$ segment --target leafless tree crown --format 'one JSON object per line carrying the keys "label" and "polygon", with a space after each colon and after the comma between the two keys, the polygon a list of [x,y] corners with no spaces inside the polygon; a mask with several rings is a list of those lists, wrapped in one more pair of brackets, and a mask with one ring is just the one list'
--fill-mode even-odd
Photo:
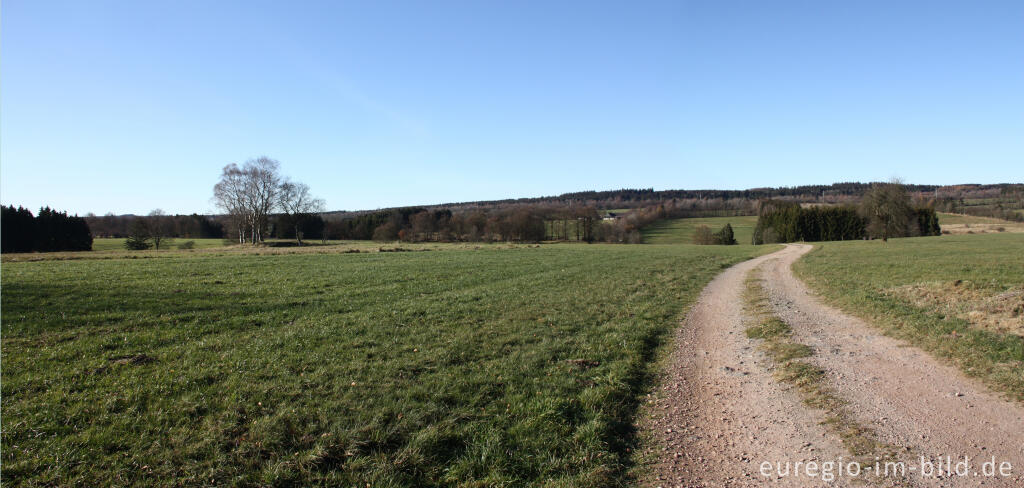
{"label": "leafless tree crown", "polygon": [[236,164],[229,164],[223,168],[220,180],[214,187],[214,203],[227,214],[230,226],[237,232],[240,243],[248,242],[257,243],[263,240],[269,224],[269,215],[278,208],[281,188],[280,164],[275,160],[265,157],[248,160],[241,168]]}

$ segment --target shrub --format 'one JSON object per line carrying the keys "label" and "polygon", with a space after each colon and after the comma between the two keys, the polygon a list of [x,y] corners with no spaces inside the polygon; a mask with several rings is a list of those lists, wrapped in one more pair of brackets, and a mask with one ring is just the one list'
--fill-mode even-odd
{"label": "shrub", "polygon": [[715,239],[714,235],[710,229],[707,225],[699,225],[695,230],[693,237],[693,243],[700,245],[709,245],[715,243]]}
{"label": "shrub", "polygon": [[373,241],[393,241],[398,239],[398,234],[399,228],[392,220],[377,227],[373,232]]}

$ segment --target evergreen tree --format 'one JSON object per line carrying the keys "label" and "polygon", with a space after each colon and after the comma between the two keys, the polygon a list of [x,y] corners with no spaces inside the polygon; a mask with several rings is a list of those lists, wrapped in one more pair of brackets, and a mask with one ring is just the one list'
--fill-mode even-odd
{"label": "evergreen tree", "polygon": [[131,227],[130,234],[125,243],[125,247],[130,250],[146,250],[154,246],[151,241],[151,234],[147,220],[140,218],[136,218]]}
{"label": "evergreen tree", "polygon": [[3,206],[2,223],[2,252],[32,252],[73,251],[92,250],[92,236],[87,222],[83,218],[76,216],[68,216],[66,212],[58,212],[48,207],[42,207],[35,218],[30,211],[21,207],[16,208]]}
{"label": "evergreen tree", "polygon": [[727,245],[734,245],[738,242],[735,240],[733,230],[730,223],[726,223],[719,231],[715,233],[714,238],[716,244]]}
{"label": "evergreen tree", "polygon": [[19,206],[16,210],[13,206],[2,206],[0,237],[1,242],[0,247],[0,252],[6,253],[15,252],[30,252],[34,249],[35,233],[35,218],[29,210]]}

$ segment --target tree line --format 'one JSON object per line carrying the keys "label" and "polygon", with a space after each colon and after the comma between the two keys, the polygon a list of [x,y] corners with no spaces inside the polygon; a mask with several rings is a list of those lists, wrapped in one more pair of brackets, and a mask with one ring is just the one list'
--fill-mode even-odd
{"label": "tree line", "polygon": [[805,241],[823,241],[856,240],[868,238],[886,240],[893,237],[928,236],[940,235],[941,231],[935,209],[930,206],[914,206],[905,185],[897,183],[876,184],[864,196],[858,205],[824,206],[803,206],[795,202],[776,200],[767,200],[761,203],[752,239],[754,244]]}
{"label": "tree line", "polygon": [[770,200],[762,203],[753,235],[753,244],[804,241],[834,241],[863,239],[865,235],[865,221],[856,207],[847,205],[827,207],[801,207],[799,203],[784,201]]}
{"label": "tree line", "polygon": [[15,252],[42,252],[91,250],[93,238],[88,224],[82,217],[70,216],[65,212],[59,212],[48,207],[41,208],[37,216],[26,208],[2,205],[2,214],[0,214],[0,252],[6,253]]}
{"label": "tree line", "polygon": [[566,241],[622,243],[638,243],[640,221],[629,218],[614,218],[592,206],[578,207],[550,204],[519,204],[495,208],[458,211],[412,207],[389,209],[342,218],[328,218],[325,231],[330,239],[339,239],[420,242],[534,242],[551,240]]}
{"label": "tree line", "polygon": [[[331,238],[348,239],[369,239],[381,241],[401,240],[411,242],[433,241],[438,242],[456,241],[473,242],[507,241],[528,242],[547,240],[549,236],[548,222],[553,219],[568,217],[546,206],[521,205],[509,208],[480,210],[456,213],[446,209],[430,210],[420,207],[411,207],[385,210],[326,224]],[[590,211],[578,219],[596,218],[596,210]],[[579,240],[593,239],[592,234],[581,235]],[[580,225],[583,232],[586,225]]]}
{"label": "tree line", "polygon": [[[640,243],[642,229],[662,219],[759,215],[754,242],[837,240],[936,234],[938,226],[934,208],[950,204],[955,195],[998,197],[1012,206],[1024,198],[1024,185],[962,185],[956,186],[898,185],[898,200],[918,199],[916,206],[902,205],[898,211],[891,209],[893,198],[883,198],[875,207],[886,207],[885,216],[871,214],[868,203],[876,200],[892,185],[851,183],[742,190],[680,190],[626,189],[603,192],[578,192],[549,197],[351,212],[324,212],[324,201],[313,196],[308,186],[283,176],[278,161],[263,157],[225,166],[213,190],[213,200],[222,215],[167,215],[158,209],[145,216],[88,215],[84,220],[97,236],[130,238],[126,246],[133,249],[166,248],[174,238],[224,238],[239,243],[263,243],[266,238],[295,239],[300,245],[304,239],[497,242],[501,241],[534,242],[544,240],[622,243]],[[699,243],[726,243],[725,228],[717,232],[701,229],[698,234]],[[612,206],[626,210],[615,215],[598,209]],[[822,205],[802,208],[797,201],[812,201]]]}
{"label": "tree line", "polygon": [[[805,185],[789,187],[767,187],[742,190],[655,190],[651,188],[572,192],[554,196],[485,201],[478,201],[443,204],[431,207],[450,209],[454,211],[485,207],[494,208],[509,205],[538,204],[554,204],[578,206],[592,206],[600,208],[639,208],[652,206],[672,200],[692,200],[696,201],[719,200],[740,200],[752,204],[768,199],[829,203],[854,203],[877,183],[847,182],[826,185]],[[999,184],[931,185],[905,185],[908,192],[917,197],[930,196],[936,200],[985,198],[1005,192],[1019,192],[1023,185],[1003,183]],[[1022,208],[1024,201],[1015,208]]]}
{"label": "tree line", "polygon": [[[189,215],[164,215],[160,224],[165,234],[169,236],[183,238],[224,238],[224,231],[222,223],[215,218],[194,213]],[[108,214],[103,216],[86,215],[85,219],[93,231],[94,237],[125,238],[132,234],[137,220],[146,220],[151,216],[119,215]],[[153,212],[164,213],[158,209]]]}
{"label": "tree line", "polygon": [[[162,234],[174,238],[196,239],[225,238],[224,227],[220,216],[207,216],[193,213],[189,215],[161,215],[162,222],[145,222],[153,220],[153,215],[119,215],[89,216],[85,217],[95,237],[114,238],[124,238],[139,234],[139,221],[143,221],[142,225],[154,229],[159,229]],[[270,217],[269,235],[283,239],[296,239],[296,223],[301,234],[306,238],[319,239],[325,234],[326,221],[318,214],[311,214],[297,219],[293,216],[282,214],[275,214]],[[155,212],[161,212],[158,208]]]}

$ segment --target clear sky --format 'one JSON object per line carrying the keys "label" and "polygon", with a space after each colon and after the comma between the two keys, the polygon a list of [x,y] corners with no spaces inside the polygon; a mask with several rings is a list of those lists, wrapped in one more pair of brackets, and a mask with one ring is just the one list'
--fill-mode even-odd
{"label": "clear sky", "polygon": [[895,176],[920,184],[1024,182],[1024,1],[621,1],[409,1],[91,1],[3,0],[0,23],[0,200],[36,208],[44,204],[79,213],[210,212],[212,188],[224,164],[264,155],[280,160],[284,173],[308,184],[334,210],[551,195],[572,191],[652,187],[656,189],[742,188],[888,179]]}

